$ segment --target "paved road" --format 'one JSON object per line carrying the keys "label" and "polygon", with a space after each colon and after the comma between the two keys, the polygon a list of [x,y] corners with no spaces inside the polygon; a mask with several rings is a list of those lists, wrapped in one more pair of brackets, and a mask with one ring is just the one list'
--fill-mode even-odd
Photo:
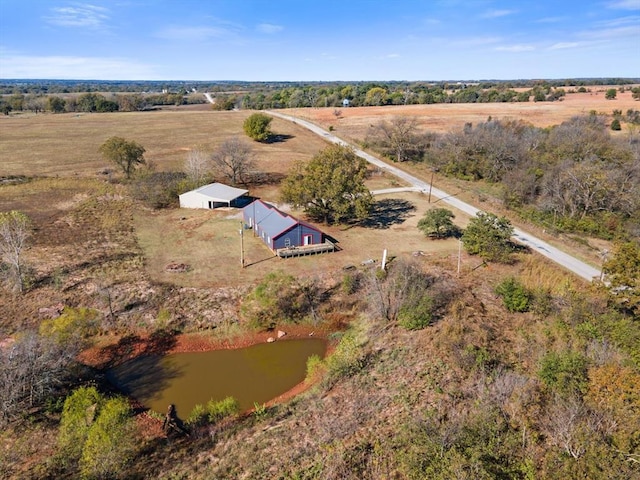
{"label": "paved road", "polygon": [[[513,239],[548,258],[586,280],[591,281],[595,278],[599,278],[601,274],[599,270],[577,259],[542,240],[518,228],[514,228]],[[428,192],[431,187],[428,183],[393,166],[357,148],[316,125],[308,121],[274,111],[267,111],[270,115],[294,122],[310,130],[330,142],[354,148],[356,154],[376,166],[402,179],[414,187],[416,191]],[[471,216],[475,216],[480,210],[437,188],[431,188],[431,194],[439,199],[438,201],[448,204],[466,213]]]}

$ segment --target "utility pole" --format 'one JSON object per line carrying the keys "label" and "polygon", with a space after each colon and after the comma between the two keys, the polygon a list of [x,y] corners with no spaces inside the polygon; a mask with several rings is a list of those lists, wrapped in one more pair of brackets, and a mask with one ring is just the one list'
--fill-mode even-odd
{"label": "utility pole", "polygon": [[460,276],[461,262],[461,250],[462,242],[460,238],[459,240],[458,256],[457,269],[457,274],[458,278]]}
{"label": "utility pole", "polygon": [[244,258],[244,240],[243,242],[244,234],[244,226],[242,220],[240,223],[240,228],[239,232],[240,236],[240,254],[241,268],[244,268],[245,263]]}
{"label": "utility pole", "polygon": [[431,177],[429,189],[428,202],[429,203],[431,203],[431,197],[433,182],[434,174],[437,169],[436,167],[432,168],[432,172]]}

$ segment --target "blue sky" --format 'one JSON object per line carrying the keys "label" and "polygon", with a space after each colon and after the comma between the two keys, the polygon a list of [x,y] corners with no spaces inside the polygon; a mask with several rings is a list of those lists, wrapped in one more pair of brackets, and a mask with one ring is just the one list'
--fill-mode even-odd
{"label": "blue sky", "polygon": [[640,77],[640,0],[526,0],[520,1],[480,0],[166,0],[92,0],[88,2],[57,0],[0,0],[0,78],[38,78],[128,80],[232,80],[263,81],[454,80],[599,77]]}

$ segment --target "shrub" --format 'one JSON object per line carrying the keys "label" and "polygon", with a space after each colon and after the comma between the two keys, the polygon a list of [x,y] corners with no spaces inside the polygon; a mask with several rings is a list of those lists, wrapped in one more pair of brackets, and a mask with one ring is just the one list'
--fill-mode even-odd
{"label": "shrub", "polygon": [[342,337],[334,352],[326,359],[326,364],[330,379],[335,381],[341,378],[351,376],[359,372],[365,366],[364,357],[360,342],[358,341],[354,332],[347,332]]}
{"label": "shrub", "polygon": [[427,211],[422,219],[418,223],[418,228],[426,235],[433,238],[446,238],[454,235],[458,233],[458,228],[454,225],[452,220],[456,217],[450,210],[443,208],[436,208]]}
{"label": "shrub", "polygon": [[182,172],[151,172],[144,175],[138,176],[132,186],[132,193],[135,199],[142,201],[147,206],[151,208],[159,209],[178,205],[178,196],[181,192],[186,181],[186,174]]}
{"label": "shrub", "polygon": [[254,140],[261,142],[265,142],[269,140],[272,135],[272,133],[269,128],[272,119],[270,116],[260,113],[255,113],[250,116],[244,121],[243,128],[245,134]]}
{"label": "shrub", "polygon": [[431,324],[433,317],[433,299],[429,296],[424,294],[418,299],[410,302],[402,306],[398,315],[398,320],[399,324],[408,330],[417,330],[425,328]]}
{"label": "shrub", "polygon": [[317,380],[319,376],[325,369],[325,365],[322,359],[317,355],[312,355],[307,359],[306,366],[306,373],[305,382],[311,383]]}
{"label": "shrub", "polygon": [[513,228],[509,220],[505,217],[498,217],[493,213],[478,212],[476,216],[471,219],[462,237],[463,244],[467,252],[472,255],[478,255],[487,261],[508,262],[513,248],[510,238],[513,233]]}
{"label": "shrub", "polygon": [[74,461],[80,458],[82,452],[82,448],[87,438],[90,426],[93,422],[100,404],[104,400],[102,396],[95,387],[80,387],[71,393],[65,400],[61,417],[58,441],[58,445],[62,453],[64,458],[69,459]]}
{"label": "shrub", "polygon": [[188,426],[192,428],[201,426],[206,423],[207,415],[207,411],[204,405],[200,404],[196,404],[190,413],[185,422]]}
{"label": "shrub", "polygon": [[611,130],[616,131],[620,131],[621,129],[621,125],[619,120],[618,119],[614,119],[611,123]]}
{"label": "shrub", "polygon": [[587,369],[587,358],[579,352],[565,351],[563,352],[549,352],[542,358],[540,368],[538,372],[539,377],[548,388],[557,392],[562,395],[569,396],[577,394],[580,395],[585,393],[588,386]]}
{"label": "shrub", "polygon": [[239,413],[239,402],[233,397],[226,397],[225,399],[218,401],[210,400],[206,406],[207,418],[210,423],[217,423],[225,418],[233,416]]}
{"label": "shrub", "polygon": [[497,294],[501,297],[506,308],[511,312],[525,312],[529,310],[532,298],[531,292],[521,283],[516,279],[511,276],[500,283],[495,290]]}
{"label": "shrub", "polygon": [[92,309],[81,307],[75,308],[65,307],[62,314],[58,317],[54,319],[44,320],[40,326],[40,334],[45,337],[53,338],[58,343],[64,345],[70,342],[80,343],[97,333],[100,313]]}
{"label": "shrub", "polygon": [[131,410],[127,400],[123,397],[115,397],[106,401],[100,409],[98,416],[89,429],[86,441],[83,446],[80,462],[81,473],[84,478],[113,478],[123,472],[125,465],[132,459],[135,448],[135,424],[131,417]]}

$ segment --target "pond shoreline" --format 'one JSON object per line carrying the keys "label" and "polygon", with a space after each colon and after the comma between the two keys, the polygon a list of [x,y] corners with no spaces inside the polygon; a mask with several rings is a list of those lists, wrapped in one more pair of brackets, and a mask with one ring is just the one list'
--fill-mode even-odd
{"label": "pond shoreline", "polygon": [[[192,352],[203,352],[244,348],[259,344],[285,341],[295,339],[316,338],[325,340],[327,344],[325,356],[331,352],[332,348],[328,341],[328,331],[319,326],[301,325],[288,325],[283,328],[277,328],[272,331],[254,331],[250,330],[227,338],[221,338],[210,332],[197,332],[174,335],[134,335],[105,338],[98,344],[82,352],[79,356],[79,361],[86,365],[103,371],[138,357],[146,355],[167,355]],[[314,384],[303,381],[264,404],[270,406],[286,402],[309,389]],[[129,397],[137,406],[141,407],[135,398]],[[278,338],[278,331],[286,334]],[[248,409],[245,414],[251,413],[254,409]]]}
{"label": "pond shoreline", "polygon": [[[299,325],[288,325],[282,328],[277,328],[272,331],[248,331],[224,339],[208,331],[177,334],[155,335],[151,334],[105,337],[97,344],[81,352],[78,357],[79,361],[87,366],[101,370],[107,369],[142,355],[157,354],[167,355],[176,353],[201,352],[216,350],[245,348],[257,344],[268,343],[270,338],[274,341],[284,341],[288,339],[317,338],[327,340],[329,332],[321,326]],[[278,338],[278,330],[285,333],[284,337]]]}

